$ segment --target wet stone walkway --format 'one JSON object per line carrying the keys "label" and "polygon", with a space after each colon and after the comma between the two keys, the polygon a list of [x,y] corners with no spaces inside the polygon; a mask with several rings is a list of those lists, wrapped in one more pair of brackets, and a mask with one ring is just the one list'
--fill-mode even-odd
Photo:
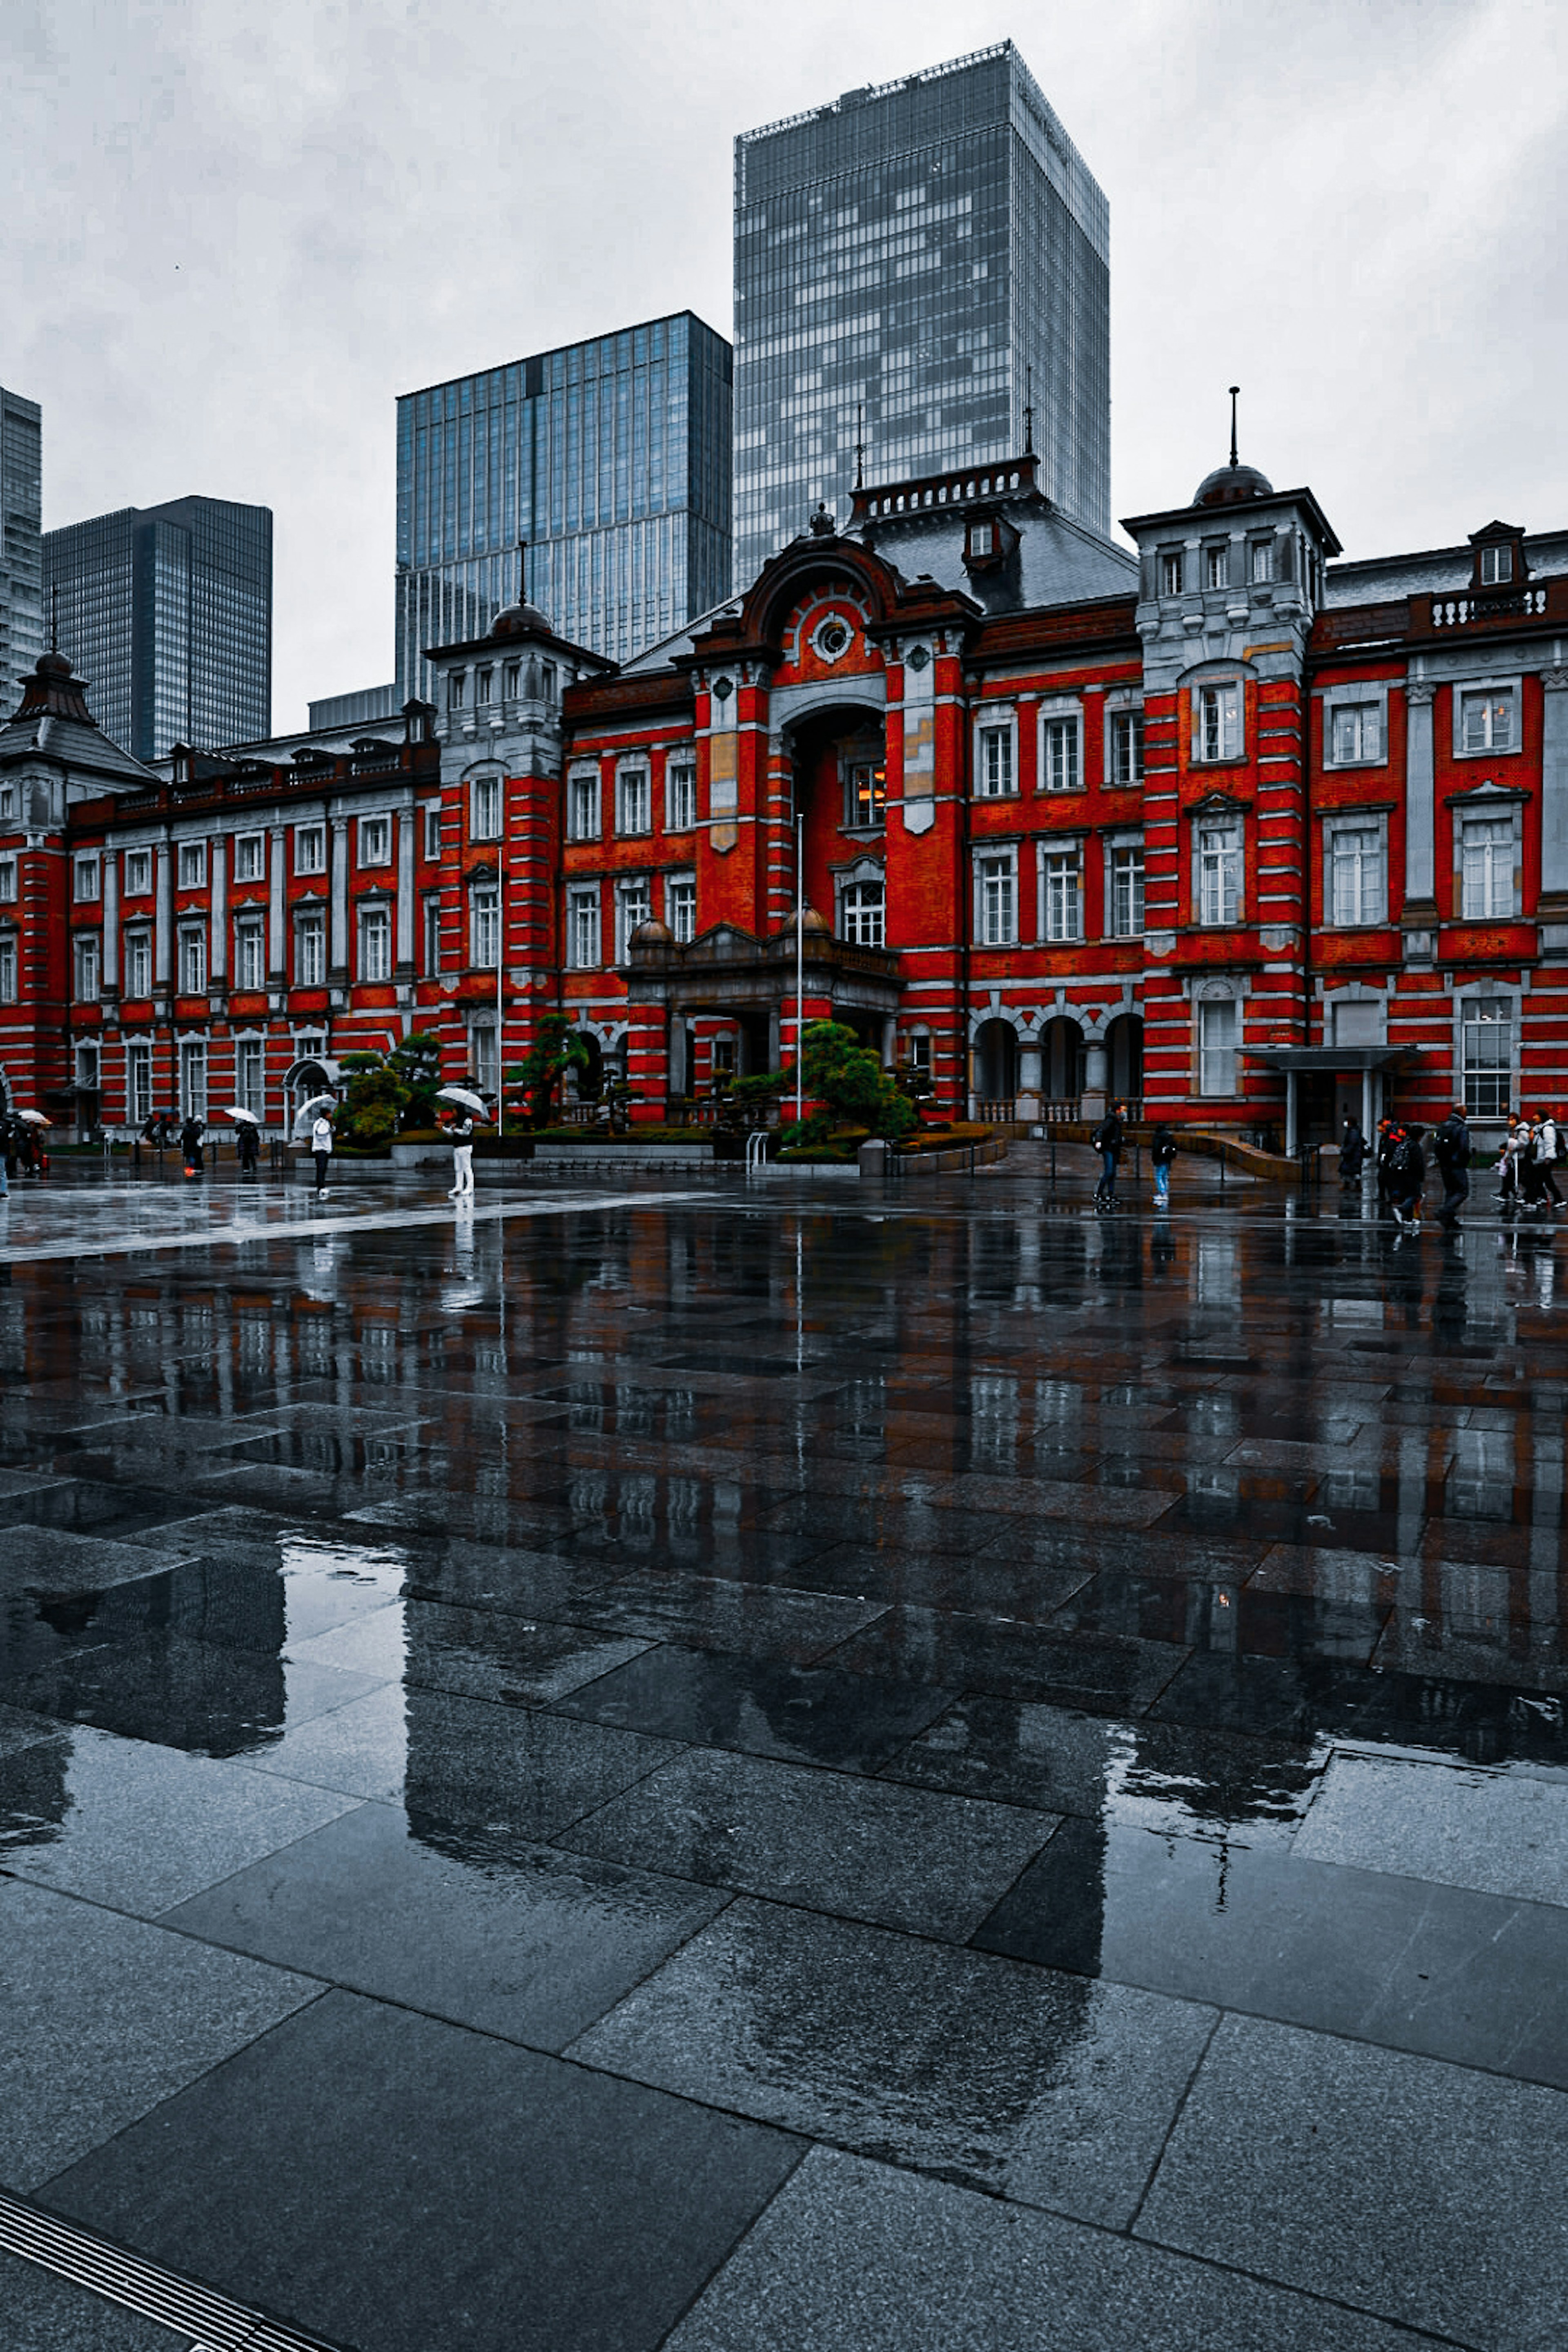
{"label": "wet stone walkway", "polygon": [[[426,1187],[186,1189],[59,1175],[0,1214],[0,2219],[44,2215],[240,2306],[234,2352],[311,2340],[351,2352],[1558,2352],[1568,2310],[1568,1769],[1563,1526],[1568,1243],[1500,1223],[1484,1184],[1458,1238],[1400,1236],[1355,1205],[1179,1175],[1173,1213],[1094,1216],[1083,1166],[1022,1150],[996,1171],[887,1196],[845,1188],[519,1185],[458,1217]],[[5,2352],[160,2352],[217,2337],[132,2307],[0,2252]]]}

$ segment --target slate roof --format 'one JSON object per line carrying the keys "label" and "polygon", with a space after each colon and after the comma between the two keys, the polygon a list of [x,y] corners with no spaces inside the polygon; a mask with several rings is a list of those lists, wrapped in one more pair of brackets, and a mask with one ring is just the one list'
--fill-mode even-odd
{"label": "slate roof", "polygon": [[87,707],[85,685],[72,676],[68,660],[55,651],[40,656],[34,673],[25,680],[21,702],[13,717],[0,730],[0,768],[38,757],[68,771],[69,776],[103,790],[142,790],[159,782],[153,772],[111,741],[95,723]]}

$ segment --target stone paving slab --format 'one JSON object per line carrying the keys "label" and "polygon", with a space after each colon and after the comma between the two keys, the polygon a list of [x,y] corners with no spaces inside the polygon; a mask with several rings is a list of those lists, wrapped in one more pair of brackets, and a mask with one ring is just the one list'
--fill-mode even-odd
{"label": "stone paving slab", "polygon": [[1490,2352],[1559,2352],[1568,2296],[1568,2244],[1555,2186],[1568,2177],[1568,2095],[1422,2058],[1247,2019],[1226,2018],[1209,2048],[1136,2225],[1138,2235],[1350,2304]]}
{"label": "stone paving slab", "polygon": [[1065,2220],[829,2149],[815,2147],[669,2338],[664,2352],[1420,2352],[1430,2337]]}
{"label": "stone paving slab", "polygon": [[852,1778],[845,1774],[704,1748],[693,1749],[563,1834],[562,1843],[584,1853],[707,1884],[723,1885],[952,1940],[963,1941],[1048,1836],[1057,1818]]}
{"label": "stone paving slab", "polygon": [[226,1953],[22,1880],[0,1878],[0,1975],[6,1995],[0,2006],[0,2180],[16,2192],[27,2192],[318,1996],[320,1985],[244,1955]]}
{"label": "stone paving slab", "polygon": [[1412,1761],[1339,1755],[1335,1757],[1292,1847],[1300,1858],[1337,1862],[1542,1904],[1568,1906],[1568,1788],[1519,1775],[1456,1769],[1438,1770]]}
{"label": "stone paving slab", "polygon": [[791,2137],[384,2004],[332,1991],[46,2186],[41,2202],[154,2259],[337,2342],[380,2352],[652,2352],[798,2160],[801,2145]]}

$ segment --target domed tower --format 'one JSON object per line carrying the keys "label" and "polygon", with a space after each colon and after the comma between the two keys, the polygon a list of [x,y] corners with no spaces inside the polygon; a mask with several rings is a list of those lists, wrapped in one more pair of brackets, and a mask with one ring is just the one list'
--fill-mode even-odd
{"label": "domed tower", "polygon": [[1229,458],[1205,475],[1189,504],[1126,520],[1139,549],[1145,786],[1145,1037],[1148,1114],[1289,1127],[1282,1064],[1261,1056],[1308,1045],[1307,929],[1310,901],[1306,787],[1309,714],[1304,684],[1309,637],[1322,593],[1323,566],[1341,548],[1310,488],[1276,490],[1267,475],[1239,456],[1233,386]]}

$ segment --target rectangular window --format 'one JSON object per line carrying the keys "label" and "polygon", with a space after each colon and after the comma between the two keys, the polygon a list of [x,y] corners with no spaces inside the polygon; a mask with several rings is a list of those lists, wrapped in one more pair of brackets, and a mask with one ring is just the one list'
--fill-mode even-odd
{"label": "rectangular window", "polygon": [[1178,596],[1184,593],[1184,557],[1182,551],[1167,551],[1161,558],[1162,590],[1164,596]]}
{"label": "rectangular window", "polygon": [[683,877],[669,879],[666,886],[666,921],[677,944],[689,944],[695,935],[696,885],[694,877]]}
{"label": "rectangular window", "polygon": [[16,939],[14,934],[0,935],[0,1003],[14,1003],[17,1001],[17,984],[18,971]]}
{"label": "rectangular window", "polygon": [[1197,837],[1199,920],[1203,925],[1229,926],[1239,920],[1242,853],[1240,824],[1235,821],[1199,824]]}
{"label": "rectangular window", "polygon": [[235,984],[241,992],[258,992],[266,986],[266,931],[264,923],[259,919],[247,919],[237,922],[236,929]]}
{"label": "rectangular window", "polygon": [[359,824],[359,863],[362,868],[374,868],[390,865],[392,858],[392,827],[390,816],[384,814],[361,818]]}
{"label": "rectangular window", "polygon": [[1504,584],[1511,580],[1513,569],[1512,548],[1508,546],[1493,546],[1480,550],[1480,581],[1483,585]]}
{"label": "rectangular window", "polygon": [[1236,1090],[1237,1006],[1233,1001],[1201,1002],[1198,1008],[1199,1037],[1199,1092],[1205,1097],[1234,1097]]}
{"label": "rectangular window", "polygon": [[150,895],[153,886],[153,857],[150,850],[141,849],[126,852],[124,861],[124,887],[127,898]]}
{"label": "rectangular window", "polygon": [[600,819],[600,781],[596,775],[574,775],[568,782],[567,834],[571,841],[584,841],[598,837]]}
{"label": "rectangular window", "polygon": [[1082,853],[1076,845],[1073,849],[1047,851],[1044,859],[1046,935],[1048,941],[1071,941],[1082,939]]}
{"label": "rectangular window", "polygon": [[571,969],[584,970],[597,967],[600,960],[600,894],[597,886],[571,889],[567,903],[568,963]]}
{"label": "rectangular window", "polygon": [[1461,918],[1468,920],[1484,920],[1509,918],[1516,912],[1514,827],[1510,818],[1466,818],[1461,821]]}
{"label": "rectangular window", "polygon": [[978,792],[981,796],[996,797],[1010,795],[1014,792],[1012,729],[1008,725],[991,725],[979,729],[979,761]]}
{"label": "rectangular window", "polygon": [[645,877],[621,882],[616,890],[616,960],[617,963],[626,961],[630,938],[641,925],[652,918],[651,885]]}
{"label": "rectangular window", "polygon": [[324,913],[317,909],[300,913],[296,921],[295,939],[295,983],[300,988],[318,988],[326,982],[326,928]]}
{"label": "rectangular window", "polygon": [[513,660],[505,664],[503,684],[505,699],[514,701],[520,697],[521,681],[521,669],[520,662]]}
{"label": "rectangular window", "polygon": [[1235,761],[1242,756],[1240,688],[1237,685],[1205,686],[1197,689],[1194,757],[1206,761]]}
{"label": "rectangular window", "polygon": [[886,790],[885,767],[872,762],[858,762],[848,766],[846,781],[846,826],[849,829],[876,829],[885,824]]}
{"label": "rectangular window", "polygon": [[99,938],[94,934],[82,934],[74,940],[74,995],[79,1002],[95,1001],[100,994],[100,953]]}
{"label": "rectangular window", "polygon": [[100,895],[100,859],[96,854],[77,856],[73,863],[73,899],[78,903],[95,901]]}
{"label": "rectangular window", "polygon": [[693,829],[696,817],[696,772],[694,767],[685,763],[670,764],[666,771],[667,805],[666,824],[669,832],[680,832]]}
{"label": "rectangular window", "polygon": [[1113,712],[1110,721],[1111,759],[1111,782],[1119,787],[1138,786],[1142,782],[1144,772],[1144,721],[1142,711]]}
{"label": "rectangular window", "polygon": [[488,841],[499,839],[501,834],[501,780],[498,777],[475,778],[470,784],[470,840]]}
{"label": "rectangular window", "polygon": [[204,1041],[184,1041],[180,1047],[180,1107],[183,1117],[205,1118],[207,1112],[207,1047]]}
{"label": "rectangular window", "polygon": [[1331,715],[1331,758],[1334,765],[1377,762],[1382,757],[1381,739],[1382,735],[1380,705],[1373,703],[1334,706]]}
{"label": "rectangular window", "polygon": [[1461,748],[1465,753],[1508,751],[1513,748],[1513,699],[1511,691],[1466,693],[1461,696]]}
{"label": "rectangular window", "polygon": [[882,949],[886,940],[885,885],[879,880],[869,880],[848,885],[843,890],[841,903],[841,933],[847,942]]}
{"label": "rectangular window", "polygon": [[326,831],[322,824],[296,826],[294,837],[294,872],[299,876],[322,874],[326,869]]}
{"label": "rectangular window", "polygon": [[177,866],[178,887],[182,888],[202,887],[206,879],[206,845],[202,842],[185,842],[179,845]]}
{"label": "rectangular window", "polygon": [[426,896],[423,902],[424,970],[426,976],[437,975],[441,968],[441,902],[437,895]]}
{"label": "rectangular window", "polygon": [[499,966],[500,947],[499,891],[492,887],[474,889],[470,900],[470,965],[478,969],[493,970]]}
{"label": "rectangular window", "polygon": [[430,805],[425,809],[425,857],[427,862],[439,863],[442,854],[441,812],[438,805]]}
{"label": "rectangular window", "polygon": [[151,1118],[153,1107],[153,1072],[151,1045],[143,1043],[132,1043],[126,1047],[126,1079],[127,1116],[131,1124],[139,1129]]}
{"label": "rectangular window", "polygon": [[621,771],[617,777],[617,834],[623,836],[642,835],[651,831],[651,796],[648,772],[645,768]]}
{"label": "rectangular window", "polygon": [[1142,847],[1127,847],[1113,849],[1111,863],[1111,935],[1121,938],[1141,937],[1144,929],[1144,856]]}
{"label": "rectangular window", "polygon": [[389,909],[378,907],[362,908],[359,919],[359,976],[362,982],[383,982],[391,978],[391,920]]}
{"label": "rectangular window", "polygon": [[1225,588],[1228,580],[1228,547],[1214,546],[1205,550],[1205,586],[1211,590]]}
{"label": "rectangular window", "polygon": [[1337,927],[1379,923],[1384,919],[1384,867],[1381,830],[1376,825],[1364,827],[1335,827],[1331,835],[1331,922]]}
{"label": "rectangular window", "polygon": [[95,1094],[100,1090],[101,1077],[100,1051],[97,1045],[79,1045],[76,1050],[75,1083],[80,1091]]}
{"label": "rectangular window", "polygon": [[1250,574],[1253,583],[1267,583],[1274,578],[1274,541],[1269,539],[1253,541],[1250,550]]}
{"label": "rectangular window", "polygon": [[1044,788],[1054,792],[1077,790],[1080,783],[1080,749],[1079,722],[1076,716],[1049,718],[1043,724]]}
{"label": "rectangular window", "polygon": [[1461,1055],[1464,1100],[1472,1117],[1491,1118],[1505,1116],[1512,1107],[1512,1009],[1509,999],[1468,999],[1461,1002]]}
{"label": "rectangular window", "polygon": [[1002,946],[1016,944],[1016,898],[1014,860],[1009,856],[983,856],[978,862],[979,933],[982,946]]}
{"label": "rectangular window", "polygon": [[0,857],[0,902],[15,903],[18,894],[18,866],[16,856]]}
{"label": "rectangular window", "polygon": [[234,878],[237,882],[264,880],[266,871],[265,835],[260,833],[236,835],[234,845]]}
{"label": "rectangular window", "polygon": [[179,932],[179,984],[181,993],[188,996],[205,993],[207,984],[207,940],[205,926],[186,925]]}
{"label": "rectangular window", "polygon": [[475,700],[477,706],[488,705],[491,699],[493,671],[489,666],[476,671],[476,687]]}
{"label": "rectangular window", "polygon": [[449,710],[456,711],[463,709],[465,697],[465,673],[460,670],[455,670],[448,674],[447,689],[447,704]]}
{"label": "rectangular window", "polygon": [[250,1110],[258,1119],[265,1115],[264,1044],[261,1039],[248,1038],[237,1042],[236,1067],[236,1101],[238,1107]]}
{"label": "rectangular window", "polygon": [[125,934],[125,993],[128,998],[140,1000],[151,997],[153,986],[153,942],[151,933],[145,930],[132,930]]}
{"label": "rectangular window", "polygon": [[500,1083],[499,1059],[497,1032],[493,1025],[477,1025],[469,1032],[469,1074],[477,1090],[485,1095],[494,1094]]}

